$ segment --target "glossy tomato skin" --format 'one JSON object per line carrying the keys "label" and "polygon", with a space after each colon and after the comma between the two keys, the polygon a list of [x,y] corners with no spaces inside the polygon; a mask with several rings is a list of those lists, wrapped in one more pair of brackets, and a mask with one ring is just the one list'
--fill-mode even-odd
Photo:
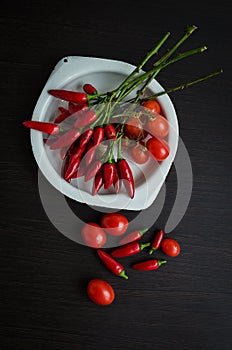
{"label": "glossy tomato skin", "polygon": [[146,146],[151,155],[154,159],[158,161],[162,161],[168,157],[169,153],[170,152],[168,143],[165,140],[159,139],[155,137],[150,137],[152,138],[149,138],[146,144]]}
{"label": "glossy tomato skin", "polygon": [[147,136],[147,132],[143,130],[143,127],[141,122],[138,118],[132,117],[133,118],[129,118],[127,122],[124,126],[124,130],[123,128],[124,133],[129,139],[138,140],[145,138]]}
{"label": "glossy tomato skin", "polygon": [[126,232],[128,225],[128,221],[126,217],[122,214],[118,213],[106,213],[105,215],[104,213],[101,219],[101,227],[109,234],[113,236],[120,236]]}
{"label": "glossy tomato skin", "polygon": [[161,115],[160,114],[156,114],[153,119],[148,119],[146,123],[145,124],[145,128],[148,133],[159,138],[163,138],[167,136],[169,132],[169,124],[168,120]]}
{"label": "glossy tomato skin", "polygon": [[147,100],[142,103],[142,106],[146,108],[152,113],[156,114],[156,113],[160,114],[161,110],[161,106],[157,100]]}
{"label": "glossy tomato skin", "polygon": [[169,256],[174,257],[178,256],[180,253],[180,247],[179,243],[175,240],[170,238],[164,238],[161,243],[161,247],[164,253]]}
{"label": "glossy tomato skin", "polygon": [[113,302],[115,298],[115,294],[114,290],[111,285],[107,282],[103,280],[99,279],[93,279],[88,282],[87,289],[87,294],[91,300],[95,303],[99,305],[109,305]]}
{"label": "glossy tomato skin", "polygon": [[144,164],[148,161],[149,157],[149,153],[144,145],[145,144],[140,143],[132,146],[130,150],[131,156],[135,163],[140,164]]}
{"label": "glossy tomato skin", "polygon": [[82,229],[81,233],[82,237],[83,240],[86,245],[93,248],[99,248],[103,247],[106,242],[107,238],[106,234],[104,231],[97,223],[93,222],[87,222]]}

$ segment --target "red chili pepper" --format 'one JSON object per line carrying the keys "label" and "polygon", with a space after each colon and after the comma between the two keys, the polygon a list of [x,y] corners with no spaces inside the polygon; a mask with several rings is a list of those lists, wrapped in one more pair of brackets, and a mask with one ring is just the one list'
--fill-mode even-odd
{"label": "red chili pepper", "polygon": [[72,102],[69,102],[68,105],[68,111],[69,111],[71,115],[81,110],[87,109],[88,107],[88,105],[86,104],[76,104]]}
{"label": "red chili pepper", "polygon": [[126,275],[124,267],[117,261],[107,253],[104,251],[100,249],[97,249],[97,251],[98,255],[107,268],[114,274],[121,277],[128,279],[128,276]]}
{"label": "red chili pepper", "polygon": [[137,270],[141,270],[146,271],[159,269],[158,268],[163,264],[168,262],[165,260],[149,259],[151,260],[148,260],[136,263],[132,265],[132,269],[133,268]]}
{"label": "red chili pepper", "polygon": [[48,90],[48,93],[53,96],[60,99],[71,102],[83,104],[87,102],[88,101],[88,97],[86,93],[71,91],[67,90],[55,89],[50,89],[52,90]]}
{"label": "red chili pepper", "polygon": [[100,127],[96,127],[93,131],[93,135],[92,136],[93,140],[91,144],[89,145],[92,147],[89,147],[87,152],[86,155],[85,160],[86,166],[89,166],[93,160],[96,152],[97,146],[103,141],[104,137],[104,129]]}
{"label": "red chili pepper", "polygon": [[93,146],[93,143],[91,142],[89,142],[88,145],[89,146],[86,153],[85,158],[85,163],[87,167],[92,163],[95,155],[97,146]]}
{"label": "red chili pepper", "polygon": [[135,188],[133,176],[131,169],[128,163],[125,159],[120,159],[117,163],[117,167],[119,175],[119,178],[122,179],[122,180],[127,192],[132,199],[134,196]]}
{"label": "red chili pepper", "polygon": [[108,162],[103,164],[103,173],[104,185],[104,189],[107,189],[112,185],[115,178],[116,167],[115,163],[111,162]]}
{"label": "red chili pepper", "polygon": [[54,150],[68,146],[69,146],[76,140],[77,140],[80,135],[80,131],[77,129],[71,128],[73,129],[70,129],[64,133],[60,135],[58,139],[54,142],[52,144],[50,147],[50,149]]}
{"label": "red chili pepper", "polygon": [[83,85],[83,89],[87,94],[92,95],[93,95],[97,94],[97,90],[93,85],[89,84],[85,84]]}
{"label": "red chili pepper", "polygon": [[62,107],[59,107],[59,109],[62,108],[62,110],[60,114],[55,118],[54,122],[56,123],[60,123],[62,122],[70,116],[70,114],[69,110],[66,109]]}
{"label": "red chili pepper", "polygon": [[119,244],[122,245],[129,243],[136,240],[140,240],[144,234],[144,233],[148,231],[148,228],[144,228],[146,229],[138,230],[131,232],[124,237],[124,238],[120,240]]}
{"label": "red chili pepper", "polygon": [[66,171],[64,175],[65,180],[67,181],[71,179],[73,175],[77,170],[81,162],[81,156],[77,156],[76,158],[71,161],[69,161],[69,164]]}
{"label": "red chili pepper", "polygon": [[79,139],[80,147],[83,147],[87,145],[87,144],[90,140],[93,134],[93,129],[90,128],[88,129],[82,133]]}
{"label": "red chili pepper", "polygon": [[35,121],[30,120],[28,121],[24,121],[23,124],[24,126],[29,128],[32,129],[40,131],[51,135],[57,135],[60,133],[61,129],[57,124],[47,122]]}
{"label": "red chili pepper", "polygon": [[93,134],[93,143],[94,147],[95,145],[99,145],[104,139],[104,129],[101,127],[95,127]]}
{"label": "red chili pepper", "polygon": [[104,181],[103,183],[103,176],[101,171],[99,171],[95,176],[92,189],[92,194],[93,196],[96,195],[103,185]]}
{"label": "red chili pepper", "polygon": [[106,138],[109,139],[116,140],[116,132],[115,127],[111,124],[107,124],[109,125],[106,125],[104,129],[105,131]]}
{"label": "red chili pepper", "polygon": [[143,249],[151,245],[149,244],[151,243],[140,243],[136,241],[128,243],[127,244],[117,248],[112,251],[111,254],[114,257],[118,258],[125,257],[140,253]]}
{"label": "red chili pepper", "polygon": [[114,188],[116,193],[119,193],[120,189],[120,182],[117,170],[117,166],[115,169],[115,174],[113,182]]}
{"label": "red chili pepper", "polygon": [[67,169],[69,165],[69,158],[70,158],[68,154],[63,163],[62,174],[63,172],[63,177],[65,177],[65,174]]}
{"label": "red chili pepper", "polygon": [[164,234],[163,230],[159,230],[157,234],[155,236],[153,241],[151,245],[151,249],[149,250],[149,254],[151,254],[160,247],[161,242],[164,236]]}
{"label": "red chili pepper", "polygon": [[92,163],[91,164],[87,170],[84,180],[86,182],[93,178],[98,172],[101,168],[102,166],[102,162],[100,160],[96,160]]}
{"label": "red chili pepper", "polygon": [[77,112],[72,115],[72,117],[76,118],[74,125],[75,128],[81,128],[89,125],[95,121],[98,117],[96,113],[93,110],[89,109],[88,110],[84,110]]}

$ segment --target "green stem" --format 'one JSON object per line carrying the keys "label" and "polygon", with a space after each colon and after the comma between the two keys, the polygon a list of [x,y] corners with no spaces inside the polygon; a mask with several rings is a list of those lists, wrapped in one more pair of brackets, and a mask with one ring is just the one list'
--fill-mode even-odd
{"label": "green stem", "polygon": [[114,90],[111,92],[114,97],[119,93],[117,92],[121,92],[123,89],[129,82],[134,75],[140,72],[140,71],[150,58],[156,54],[160,48],[165,42],[169,36],[171,32],[167,32],[160,41],[152,50],[147,53],[145,57],[141,62],[128,76],[119,86],[119,87]]}
{"label": "green stem", "polygon": [[126,279],[128,279],[128,277],[125,272],[125,270],[122,270],[121,273],[120,273],[117,275]]}
{"label": "green stem", "polygon": [[184,83],[176,87],[161,91],[162,92],[157,93],[143,99],[143,101],[156,98],[157,97],[162,95],[171,93],[179,90],[183,90],[183,89],[195,84],[196,84],[203,81],[207,79],[215,76],[218,75],[224,71],[222,70],[206,75],[195,80],[190,82]]}
{"label": "green stem", "polygon": [[183,53],[179,54],[175,57],[166,62],[165,62],[158,66],[153,67],[152,69],[140,76],[134,79],[132,82],[133,83],[127,90],[119,100],[120,101],[126,97],[129,94],[139,85],[147,78],[148,78],[156,72],[161,70],[172,64],[192,55],[203,52],[207,49],[206,46],[205,46],[198,48],[187,51]]}

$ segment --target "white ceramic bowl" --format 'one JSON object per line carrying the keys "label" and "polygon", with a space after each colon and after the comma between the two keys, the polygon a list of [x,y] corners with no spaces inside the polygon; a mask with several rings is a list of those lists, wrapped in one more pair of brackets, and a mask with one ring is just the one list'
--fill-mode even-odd
{"label": "white ceramic bowl", "polygon": [[[158,166],[154,166],[154,162],[150,161],[143,165],[138,166],[129,159],[129,161],[135,180],[135,197],[131,199],[122,186],[121,192],[116,195],[112,189],[107,190],[101,189],[96,196],[91,196],[92,180],[85,183],[81,177],[74,182],[68,183],[60,176],[61,160],[58,154],[59,151],[51,151],[44,145],[42,132],[31,130],[31,140],[33,153],[39,167],[46,179],[58,190],[66,196],[79,202],[85,203],[91,206],[130,210],[141,210],[147,208],[154,202],[169,171],[174,159],[178,145],[179,130],[177,116],[173,105],[168,95],[165,94],[157,98],[170,125],[170,131],[167,140],[170,147],[170,155]],[[121,61],[91,57],[69,56],[60,60],[53,70],[40,95],[33,112],[32,120],[47,121],[53,121],[58,108],[61,104],[61,101],[48,94],[48,89],[54,89],[81,90],[84,83],[90,83],[97,87],[99,92],[104,92],[109,91],[115,88],[134,70],[135,66]],[[154,79],[149,86],[150,93],[155,93],[163,91],[163,87]]]}

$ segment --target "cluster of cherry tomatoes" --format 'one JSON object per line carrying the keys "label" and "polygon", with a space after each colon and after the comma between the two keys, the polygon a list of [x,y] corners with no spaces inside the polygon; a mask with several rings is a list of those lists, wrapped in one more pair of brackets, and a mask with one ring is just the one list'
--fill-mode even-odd
{"label": "cluster of cherry tomatoes", "polygon": [[[138,241],[142,238],[138,236],[138,231],[134,231],[134,238],[137,233],[137,239],[133,240],[131,233],[127,233],[129,222],[125,215],[118,213],[107,213],[102,215],[99,225],[95,222],[87,222],[83,227],[81,233],[83,241],[88,247],[96,248],[97,251],[106,244],[108,235],[116,237],[123,237],[124,241],[128,237],[132,240],[113,250],[111,254],[112,258],[118,257],[129,256],[135,254],[137,254],[142,250],[137,248],[132,253],[132,245],[136,242],[139,247]],[[94,278],[89,281],[87,285],[87,295],[93,302],[99,305],[109,305],[115,300],[115,293],[113,288],[110,283],[102,279]],[[180,253],[180,244],[175,240],[168,237],[164,237],[164,233],[161,229],[155,236],[151,245],[149,243],[141,244],[141,246],[150,246],[149,255],[160,247],[165,255],[172,257],[177,257]],[[149,259],[133,265],[137,270],[154,270],[158,268],[159,263],[166,262],[165,260]],[[144,265],[142,266],[138,266],[138,269],[136,265]],[[118,266],[122,266],[120,262]],[[116,259],[113,263],[117,262]],[[155,262],[156,266],[153,265]]]}
{"label": "cluster of cherry tomatoes", "polygon": [[154,100],[145,100],[141,106],[149,113],[142,113],[140,117],[134,116],[129,118],[125,123],[123,131],[125,136],[123,140],[123,145],[128,151],[132,158],[135,163],[139,164],[143,164],[147,162],[150,154],[156,161],[162,161],[168,157],[169,153],[169,146],[166,140],[167,135],[168,136],[170,128],[168,120],[162,115],[161,105],[158,101],[153,99]]}

